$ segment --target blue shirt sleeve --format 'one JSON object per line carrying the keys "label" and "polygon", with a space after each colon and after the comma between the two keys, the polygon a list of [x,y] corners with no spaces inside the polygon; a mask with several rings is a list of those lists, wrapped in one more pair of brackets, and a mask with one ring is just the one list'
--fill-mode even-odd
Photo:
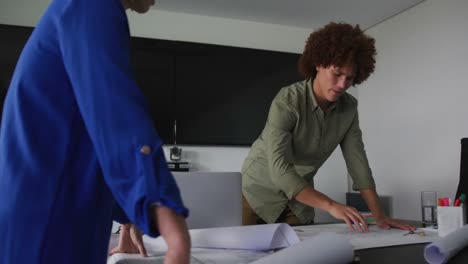
{"label": "blue shirt sleeve", "polygon": [[[147,234],[157,237],[158,233],[153,224],[150,208],[152,203],[156,202],[172,209],[181,215],[188,216],[188,211],[183,205],[178,188],[172,175],[168,169],[162,149],[162,142],[155,129],[147,108],[144,96],[136,85],[130,66],[130,38],[127,18],[120,0],[84,0],[80,1],[71,1],[68,7],[61,16],[57,18],[60,48],[66,70],[69,77],[79,110],[93,144],[106,181],[117,202],[127,217]],[[158,90],[164,87],[153,87]]]}

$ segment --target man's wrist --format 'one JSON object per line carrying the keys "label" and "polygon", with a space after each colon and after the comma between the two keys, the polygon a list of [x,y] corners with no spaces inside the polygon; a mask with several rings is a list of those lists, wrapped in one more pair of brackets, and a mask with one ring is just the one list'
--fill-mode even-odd
{"label": "man's wrist", "polygon": [[121,224],[121,232],[129,232],[129,231],[131,227],[131,223],[124,223],[126,224]]}
{"label": "man's wrist", "polygon": [[385,219],[386,218],[388,217],[381,211],[377,212],[372,212],[372,215],[376,221],[381,221]]}

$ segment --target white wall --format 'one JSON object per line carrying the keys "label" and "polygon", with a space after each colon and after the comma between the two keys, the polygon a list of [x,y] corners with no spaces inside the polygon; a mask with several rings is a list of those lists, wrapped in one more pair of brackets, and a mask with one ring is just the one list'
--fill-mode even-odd
{"label": "white wall", "polygon": [[[271,50],[301,53],[307,37],[313,29],[309,29],[289,27],[279,25],[237,20],[169,12],[150,10],[148,14],[138,15],[128,11],[131,31],[133,36],[215,44]],[[183,146],[183,159],[191,161],[193,171],[239,171],[243,161],[248,152],[249,147],[217,147]],[[13,1],[7,0],[0,0],[0,24],[5,24],[29,26],[35,26],[50,0],[17,0]],[[336,200],[344,202],[347,189],[346,168],[339,149],[332,156],[316,176],[316,187]],[[328,215],[319,212],[317,220],[322,221],[329,219]],[[166,155],[170,146],[165,148]]]}
{"label": "white wall", "polygon": [[270,50],[301,53],[303,49],[306,37],[310,33],[308,29],[304,29],[271,24],[204,16],[161,11],[151,9],[147,14],[142,15],[129,11],[128,14],[130,25],[132,35],[136,36],[174,40],[179,40],[193,42],[217,44],[222,45]]}
{"label": "white wall", "polygon": [[[306,39],[311,30],[299,28],[279,25],[221,18],[162,11],[155,9],[151,9],[148,13],[141,15],[134,12],[128,11],[131,33],[134,36],[172,40],[179,40],[193,42],[217,44],[231,46],[245,47],[270,50],[301,53]],[[51,0],[17,0],[13,1],[7,0],[0,0],[0,24],[6,24],[28,26],[35,26],[40,17],[47,7]]]}
{"label": "white wall", "polygon": [[460,138],[468,136],[468,88],[467,84],[468,62],[468,0],[428,0],[387,21],[370,29],[368,33],[376,38],[378,54],[376,73],[359,88],[359,101],[360,121],[368,154],[377,184],[379,193],[393,196],[393,211],[395,217],[417,220],[421,220],[420,191],[427,190],[436,190],[442,196],[454,197],[458,183],[460,163]]}

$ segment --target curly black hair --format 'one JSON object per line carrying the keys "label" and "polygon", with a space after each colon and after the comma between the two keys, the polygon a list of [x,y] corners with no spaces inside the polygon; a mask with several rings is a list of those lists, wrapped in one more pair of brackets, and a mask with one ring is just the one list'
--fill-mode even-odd
{"label": "curly black hair", "polygon": [[306,45],[298,63],[299,72],[306,78],[310,77],[315,78],[317,66],[328,67],[332,65],[339,67],[351,64],[356,66],[356,75],[354,79],[353,85],[359,84],[365,81],[375,69],[375,57],[376,53],[375,40],[367,35],[360,29],[359,25],[353,26],[346,23],[336,23],[332,22],[311,33],[306,42]]}

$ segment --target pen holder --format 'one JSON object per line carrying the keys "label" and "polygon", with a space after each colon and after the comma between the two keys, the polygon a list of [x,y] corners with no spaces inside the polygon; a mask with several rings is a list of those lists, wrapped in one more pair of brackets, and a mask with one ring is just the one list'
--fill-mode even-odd
{"label": "pen holder", "polygon": [[439,237],[443,237],[452,232],[462,227],[466,224],[465,213],[465,206],[463,205],[461,206],[438,206],[437,209],[438,231]]}

